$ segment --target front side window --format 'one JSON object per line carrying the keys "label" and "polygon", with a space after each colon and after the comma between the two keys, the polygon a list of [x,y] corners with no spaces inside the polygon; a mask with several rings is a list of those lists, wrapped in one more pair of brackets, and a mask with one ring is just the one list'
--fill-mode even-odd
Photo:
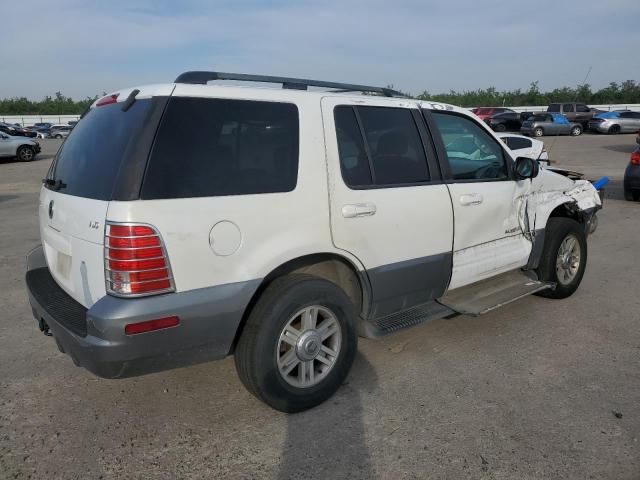
{"label": "front side window", "polygon": [[423,144],[411,111],[403,108],[337,106],[334,110],[334,114],[341,168],[344,181],[349,187],[388,186],[422,183],[430,180]]}
{"label": "front side window", "polygon": [[172,97],[167,106],[153,146],[142,188],[142,199],[203,197],[285,192],[293,190],[297,184],[299,132],[297,107],[293,104],[272,102],[180,97]]}
{"label": "front side window", "polygon": [[563,113],[573,113],[574,111],[574,105],[570,103],[568,104],[564,104],[563,107]]}
{"label": "front side window", "polygon": [[452,174],[454,180],[505,180],[509,178],[505,162],[504,153],[499,143],[477,124],[471,120],[463,116],[433,111],[432,115],[442,137]]}
{"label": "front side window", "polygon": [[576,111],[581,113],[590,112],[589,108],[585,105],[581,104],[577,104],[579,105],[576,105]]}

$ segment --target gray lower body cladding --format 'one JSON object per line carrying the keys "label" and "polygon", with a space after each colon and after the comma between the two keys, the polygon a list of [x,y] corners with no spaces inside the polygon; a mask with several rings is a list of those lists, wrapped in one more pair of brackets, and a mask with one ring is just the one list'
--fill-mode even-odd
{"label": "gray lower body cladding", "polygon": [[[223,358],[231,351],[245,309],[261,281],[255,280],[157,296],[132,299],[117,298],[108,295],[102,298],[86,311],[85,318],[86,325],[82,325],[75,319],[75,328],[69,328],[69,318],[63,318],[65,312],[71,317],[81,315],[81,311],[69,312],[69,308],[74,309],[73,300],[56,285],[46,281],[46,275],[50,275],[40,248],[33,251],[28,258],[27,284],[31,306],[36,320],[46,322],[61,350],[72,357],[75,363],[104,378],[119,378],[143,374]],[[175,315],[181,319],[178,327],[133,335],[125,335],[125,325]],[[37,289],[49,289],[45,293]],[[57,287],[61,292],[51,291]],[[38,276],[40,281],[34,281]]]}
{"label": "gray lower body cladding", "polygon": [[395,263],[374,268],[367,271],[370,280],[372,292],[372,304],[369,318],[378,318],[416,306],[440,297],[444,294],[450,280],[452,269],[452,252],[443,253],[409,260]]}

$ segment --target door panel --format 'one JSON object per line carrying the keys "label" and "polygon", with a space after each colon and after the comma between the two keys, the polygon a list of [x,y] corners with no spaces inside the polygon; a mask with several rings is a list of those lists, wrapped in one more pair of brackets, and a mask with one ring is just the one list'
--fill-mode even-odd
{"label": "door panel", "polygon": [[532,182],[512,180],[510,176],[510,164],[513,160],[494,136],[472,119],[463,115],[433,111],[429,117],[433,119],[433,130],[438,133],[437,142],[440,146],[439,154],[450,168],[452,180],[449,186],[454,212],[454,249],[452,278],[448,289],[454,289],[524,265],[526,265],[532,244],[524,237],[525,225],[526,196]]}
{"label": "door panel", "polygon": [[[370,317],[378,317],[428,301],[443,294],[450,277],[453,234],[453,212],[447,187],[443,184],[399,184],[409,179],[415,166],[412,160],[424,155],[424,149],[413,141],[400,140],[400,133],[407,136],[417,125],[387,129],[381,119],[368,121],[370,109],[378,103],[375,99],[367,100],[367,106],[354,107],[360,102],[328,96],[322,102],[330,196],[331,228],[334,245],[358,258],[367,270],[373,294]],[[399,100],[395,106],[383,110],[401,109],[400,116],[414,122],[411,105]],[[398,184],[381,187],[376,184],[376,177],[390,179],[399,178]],[[378,105],[389,107],[389,100],[381,100]],[[420,155],[416,155],[415,149],[422,149]]]}

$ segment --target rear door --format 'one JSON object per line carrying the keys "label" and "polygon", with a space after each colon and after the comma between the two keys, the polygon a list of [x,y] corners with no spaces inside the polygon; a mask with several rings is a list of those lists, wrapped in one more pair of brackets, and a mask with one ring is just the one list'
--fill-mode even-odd
{"label": "rear door", "polygon": [[122,102],[92,108],[73,130],[62,145],[54,160],[40,194],[39,211],[41,238],[48,266],[54,279],[74,299],[88,308],[105,294],[103,241],[105,220],[112,195],[119,182],[120,171],[139,140],[138,133],[145,124],[152,100],[142,96],[127,111],[122,111]]}
{"label": "rear door", "polygon": [[424,114],[434,130],[439,155],[447,168],[448,185],[451,195],[454,212],[454,241],[453,272],[449,289],[454,289],[526,265],[532,244],[523,235],[527,227],[525,222],[526,198],[530,188],[530,181],[516,181],[512,178],[511,157],[502,147],[501,143],[471,117],[453,112],[435,110]]}
{"label": "rear door", "polygon": [[453,212],[447,187],[441,182],[434,151],[417,106],[406,102],[370,99],[365,102],[326,96],[322,101],[322,108],[330,185],[331,230],[335,246],[356,256],[366,268],[371,284],[373,296],[371,316],[377,317],[413,306],[442,296],[450,279],[453,235]]}
{"label": "rear door", "polygon": [[632,133],[638,131],[640,128],[640,112],[621,112],[620,115],[620,123],[621,131],[627,133]]}

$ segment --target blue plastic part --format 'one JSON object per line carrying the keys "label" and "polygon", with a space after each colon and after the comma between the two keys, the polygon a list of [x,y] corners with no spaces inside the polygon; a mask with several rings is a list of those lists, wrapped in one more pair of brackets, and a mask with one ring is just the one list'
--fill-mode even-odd
{"label": "blue plastic part", "polygon": [[552,113],[554,123],[563,124],[568,124],[569,122],[566,116],[562,114],[558,113]]}
{"label": "blue plastic part", "polygon": [[610,119],[620,118],[620,112],[616,112],[615,111],[611,112],[606,112],[594,115],[595,118]]}
{"label": "blue plastic part", "polygon": [[595,189],[598,190],[602,189],[603,187],[609,183],[609,177],[605,176],[604,176],[592,183]]}

